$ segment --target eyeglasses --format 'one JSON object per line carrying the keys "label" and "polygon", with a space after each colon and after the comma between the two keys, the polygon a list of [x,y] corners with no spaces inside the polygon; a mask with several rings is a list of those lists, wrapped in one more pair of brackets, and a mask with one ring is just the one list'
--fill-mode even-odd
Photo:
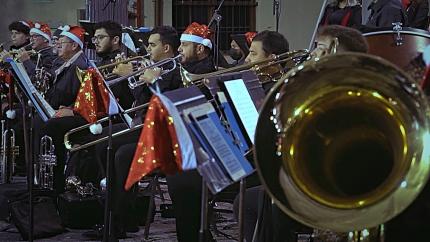
{"label": "eyeglasses", "polygon": [[95,36],[91,38],[93,44],[94,43],[99,42],[103,40],[104,38],[109,37],[111,36],[107,35],[97,35],[99,36]]}

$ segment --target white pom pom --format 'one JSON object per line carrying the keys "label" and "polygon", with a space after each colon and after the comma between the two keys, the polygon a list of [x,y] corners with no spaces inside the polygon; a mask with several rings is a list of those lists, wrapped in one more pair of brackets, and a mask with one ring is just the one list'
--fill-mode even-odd
{"label": "white pom pom", "polygon": [[97,134],[101,134],[102,132],[102,125],[98,123],[99,124],[94,124],[90,125],[90,131],[91,133],[96,135]]}
{"label": "white pom pom", "polygon": [[14,110],[9,110],[5,112],[7,113],[6,114],[7,118],[12,120],[15,119],[16,115],[16,111]]}
{"label": "white pom pom", "polygon": [[63,26],[62,30],[68,32],[70,30],[70,26],[68,25],[64,25],[66,26]]}
{"label": "white pom pom", "polygon": [[210,40],[208,39],[203,39],[202,41],[202,45],[206,46],[210,48],[212,48],[212,45]]}
{"label": "white pom pom", "polygon": [[423,54],[423,59],[426,65],[430,65],[430,45],[429,45],[424,49]]}
{"label": "white pom pom", "polygon": [[106,190],[106,178],[103,178],[100,182],[100,186],[102,190]]}
{"label": "white pom pom", "polygon": [[35,23],[34,27],[35,25],[35,28],[40,29],[41,27],[41,25],[39,23]]}

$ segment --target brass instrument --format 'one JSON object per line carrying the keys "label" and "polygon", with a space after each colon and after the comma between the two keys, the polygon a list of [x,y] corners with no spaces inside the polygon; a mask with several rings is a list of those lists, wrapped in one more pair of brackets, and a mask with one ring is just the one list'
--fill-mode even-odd
{"label": "brass instrument", "polygon": [[[65,146],[70,152],[74,152],[97,144],[108,140],[108,136],[105,136],[89,142],[84,144],[73,144],[71,141],[70,137],[74,134],[88,129],[92,124],[86,124],[79,127],[70,130],[65,134],[64,138],[64,142]],[[125,134],[129,133],[142,127],[143,123],[139,124],[137,124],[128,129],[122,130],[113,134],[112,133],[112,137],[116,137]],[[147,103],[128,109],[123,112],[124,114],[128,114],[139,110],[147,108],[149,104]],[[100,124],[109,120],[109,119],[110,118],[107,117],[97,120],[96,124]]]}
{"label": "brass instrument", "polygon": [[41,138],[39,158],[38,162],[34,164],[34,184],[41,189],[45,189],[52,190],[54,189],[54,168],[57,164],[56,156],[54,152],[55,148],[51,137],[45,135]]}
{"label": "brass instrument", "polygon": [[98,69],[101,70],[112,68],[116,67],[117,65],[127,63],[133,61],[139,60],[143,60],[150,56],[150,54],[145,54],[147,55],[140,56],[136,56],[125,59],[120,61],[114,62],[113,63],[100,66],[98,66]]}
{"label": "brass instrument", "polygon": [[267,76],[273,78],[275,73],[276,75],[283,72],[278,68],[272,71],[268,72],[268,68],[285,63],[292,61],[293,63],[296,59],[300,59],[309,56],[309,51],[306,49],[288,52],[272,57],[266,59],[245,64],[204,74],[194,74],[187,72],[181,65],[180,72],[184,87],[187,87],[193,85],[199,86],[204,84],[204,79],[217,76],[228,73],[236,72],[244,70],[253,69],[258,76]]}
{"label": "brass instrument", "polygon": [[12,129],[5,129],[5,120],[1,120],[1,134],[2,134],[1,138],[0,157],[0,184],[10,183],[15,170],[16,165],[15,161],[16,157],[19,153],[19,146],[15,146],[15,131]]}
{"label": "brass instrument", "polygon": [[171,62],[172,63],[172,67],[168,69],[163,69],[161,73],[161,76],[173,71],[176,67],[178,59],[180,59],[182,55],[178,55],[176,56],[171,58],[167,58],[165,59],[148,66],[142,68],[125,76],[124,76],[105,82],[110,86],[123,81],[126,80],[130,81],[129,82],[129,86],[132,90],[133,89],[137,87],[146,83],[145,81],[136,80],[133,78],[129,78],[136,76],[141,75],[148,69],[154,68],[156,67],[160,67],[167,64]]}
{"label": "brass instrument", "polygon": [[136,56],[125,59],[120,61],[116,61],[112,63],[100,66],[97,67],[102,74],[105,79],[109,79],[112,77],[117,76],[111,72],[117,66],[121,64],[130,63],[128,62],[143,60],[149,57],[151,55],[149,54],[145,54],[147,55],[140,56]]}
{"label": "brass instrument", "polygon": [[[182,74],[183,82],[189,84],[193,83],[197,84],[197,81],[203,78],[208,78],[212,76],[216,76],[232,72],[244,70],[251,68],[256,68],[256,70],[263,70],[268,67],[291,61],[294,61],[298,58],[307,57],[310,53],[306,50],[301,50],[297,51],[289,52],[278,56],[274,58],[270,58],[265,60],[227,69],[225,69],[211,73],[199,75],[189,73],[181,66],[180,74]],[[97,144],[106,141],[108,137],[102,137],[84,144],[72,144],[70,137],[74,134],[83,130],[87,130],[92,124],[87,124],[71,130],[65,134],[64,141],[66,148],[71,152],[77,151]],[[180,55],[176,56],[176,57],[163,60],[130,75],[131,76],[138,75],[144,72],[145,69],[161,66],[171,62],[175,65],[176,62]],[[142,127],[144,124],[140,124],[127,129],[117,132],[112,135],[114,137],[120,136],[131,132]],[[135,107],[123,112],[127,114],[147,107],[148,103]],[[107,121],[109,118],[104,118],[97,121],[96,123],[101,123]],[[143,84],[144,82],[133,83],[132,86],[135,87]],[[175,69],[175,67],[164,71],[167,73]],[[129,77],[124,77],[117,79],[120,81],[127,79]],[[116,84],[116,79],[109,82],[114,81]]]}
{"label": "brass instrument", "polygon": [[391,219],[410,205],[427,183],[430,169],[430,108],[425,96],[415,81],[404,72],[389,62],[366,54],[345,53],[322,57],[316,61],[310,61],[290,71],[271,89],[262,106],[256,129],[254,155],[258,172],[263,185],[275,204],[291,217],[304,224],[314,228],[339,232],[358,231],[376,227]]}

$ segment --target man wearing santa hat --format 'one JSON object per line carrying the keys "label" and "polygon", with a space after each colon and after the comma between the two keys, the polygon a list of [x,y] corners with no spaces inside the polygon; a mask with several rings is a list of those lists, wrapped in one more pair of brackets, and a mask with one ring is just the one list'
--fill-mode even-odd
{"label": "man wearing santa hat", "polygon": [[80,81],[77,73],[77,69],[86,70],[89,66],[89,61],[83,52],[83,45],[85,30],[78,26],[64,26],[58,42],[58,56],[65,62],[59,68],[55,70],[55,77],[52,85],[47,92],[45,98],[48,103],[57,111],[54,117],[44,123],[39,119],[35,119],[35,150],[38,150],[39,139],[45,135],[51,136],[55,146],[55,153],[57,156],[57,165],[54,172],[54,187],[57,193],[61,193],[64,189],[64,167],[66,155],[65,147],[63,142],[65,133],[73,128],[86,124],[86,120],[80,116],[73,113],[73,106],[80,88]]}
{"label": "man wearing santa hat", "polygon": [[[36,52],[36,56],[31,60],[29,52],[24,50],[20,50],[17,57],[24,65],[29,76],[34,77],[37,68],[38,70],[44,69],[47,73],[46,77],[48,78],[46,85],[51,86],[54,76],[55,69],[56,69],[63,64],[63,60],[57,59],[61,61],[56,61],[58,56],[53,52],[53,48],[51,45],[51,32],[50,28],[47,24],[41,23],[35,23],[33,28],[30,31],[31,48]],[[55,61],[56,66],[53,65]],[[37,78],[43,78],[42,76]]]}
{"label": "man wearing santa hat", "polygon": [[[182,173],[171,176],[167,176],[168,190],[174,206],[176,222],[176,230],[178,241],[185,241],[187,242],[198,241],[200,222],[201,194],[201,190],[202,179],[196,169],[192,170],[184,171]],[[181,44],[177,50],[183,57],[180,62],[188,72],[196,74],[201,74],[215,71],[214,65],[211,56],[212,43],[210,39],[212,34],[211,30],[206,25],[202,25],[192,22],[181,35]]]}

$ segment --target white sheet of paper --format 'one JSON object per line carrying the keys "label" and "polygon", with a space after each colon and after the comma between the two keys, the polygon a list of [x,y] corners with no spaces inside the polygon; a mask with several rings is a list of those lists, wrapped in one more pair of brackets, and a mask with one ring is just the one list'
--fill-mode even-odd
{"label": "white sheet of paper", "polygon": [[244,81],[241,78],[240,79],[228,81],[224,83],[229,94],[232,100],[233,104],[239,115],[240,120],[245,128],[247,134],[252,143],[254,143],[254,138],[258,117],[258,112],[245,85]]}

